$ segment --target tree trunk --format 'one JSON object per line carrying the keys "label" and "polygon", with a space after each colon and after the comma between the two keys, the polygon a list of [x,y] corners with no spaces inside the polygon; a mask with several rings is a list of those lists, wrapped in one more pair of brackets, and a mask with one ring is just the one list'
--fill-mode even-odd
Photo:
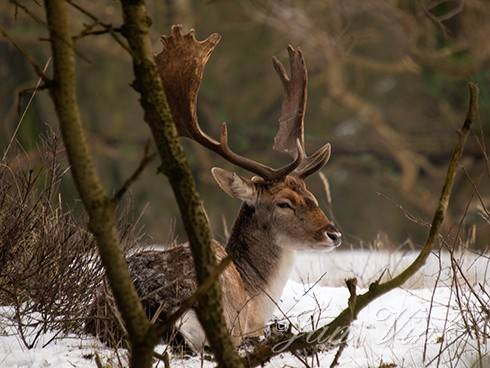
{"label": "tree trunk", "polygon": [[[108,197],[96,172],[83,129],[78,106],[76,92],[76,78],[74,46],[69,27],[67,4],[64,0],[45,0],[45,6],[53,58],[53,69],[54,73],[52,86],[50,90],[59,121],[63,139],[75,184],[88,214],[89,220],[89,228],[95,237],[100,255],[111,289],[128,332],[131,351],[131,362],[139,363],[133,367],[150,367],[153,348],[158,340],[140,302],[130,276],[120,242],[120,238],[116,226],[116,203]],[[151,345],[151,349],[145,348]]]}
{"label": "tree trunk", "polygon": [[[141,94],[140,102],[144,110],[144,118],[150,127],[161,158],[160,171],[166,175],[171,185],[178,203],[184,225],[190,242],[198,283],[202,284],[211,274],[216,265],[216,259],[211,246],[211,236],[208,220],[201,200],[197,193],[194,182],[187,159],[178,138],[176,128],[157,69],[149,36],[150,19],[143,1],[121,0],[124,18],[123,33],[128,41],[132,54],[135,79],[134,87]],[[242,361],[236,352],[227,329],[222,310],[219,284],[216,281],[209,291],[199,298],[199,307],[195,310],[220,367],[243,367]]]}

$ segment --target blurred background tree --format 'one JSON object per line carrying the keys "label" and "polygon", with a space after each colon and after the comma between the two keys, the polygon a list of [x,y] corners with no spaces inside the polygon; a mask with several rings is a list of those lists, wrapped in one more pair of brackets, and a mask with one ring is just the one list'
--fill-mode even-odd
{"label": "blurred background tree", "polygon": [[[332,159],[323,171],[329,182],[329,195],[320,196],[322,207],[329,207],[346,237],[346,246],[355,246],[378,239],[380,232],[395,246],[410,237],[416,244],[424,238],[426,224],[435,206],[457,129],[466,110],[465,81],[474,80],[481,85],[481,120],[469,140],[463,160],[464,170],[457,181],[447,229],[453,229],[463,213],[467,211],[464,228],[477,246],[488,246],[490,230],[482,219],[490,205],[490,164],[486,155],[489,138],[490,95],[486,89],[490,81],[490,6],[486,0],[409,0],[249,1],[234,2],[218,1],[167,0],[147,2],[153,23],[152,32],[156,53],[160,51],[159,36],[168,32],[172,24],[181,23],[186,28],[195,28],[201,39],[214,31],[222,34],[222,40],[208,66],[199,101],[200,119],[207,133],[217,138],[220,122],[229,123],[231,144],[236,151],[276,166],[289,158],[271,151],[282,97],[281,85],[272,69],[271,56],[285,57],[288,42],[302,49],[309,69],[309,101],[306,118],[306,142],[311,151],[327,138],[333,145]],[[126,51],[109,35],[86,35],[104,27],[72,6],[73,34],[78,38],[79,102],[106,187],[118,187],[139,162],[150,131],[141,128],[142,112],[131,84],[131,63]],[[0,38],[0,121],[2,154],[9,143],[38,78],[24,57],[4,38]],[[132,189],[132,209],[141,215],[140,221],[155,242],[165,242],[177,235],[183,241],[185,235],[178,218],[177,208],[170,188],[156,179],[156,162]],[[48,62],[49,48],[42,10],[34,1],[9,1],[0,3],[0,24],[33,58],[41,68]],[[224,240],[224,224],[229,227],[239,205],[216,188],[210,174],[212,165],[234,169],[217,156],[186,140],[191,163],[217,239]],[[52,105],[45,91],[38,91],[21,124],[8,158],[13,168],[36,168],[39,136],[57,126]],[[73,0],[103,23],[117,28],[122,23],[118,5],[110,1],[87,2]],[[63,189],[65,205],[80,209],[71,180],[67,175]],[[324,189],[324,182],[317,176],[310,179],[314,191],[319,195]]]}

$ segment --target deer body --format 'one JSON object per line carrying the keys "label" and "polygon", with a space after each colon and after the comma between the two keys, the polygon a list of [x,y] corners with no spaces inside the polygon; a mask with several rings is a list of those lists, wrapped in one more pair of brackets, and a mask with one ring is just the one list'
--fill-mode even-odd
{"label": "deer body", "polygon": [[[262,291],[248,292],[244,280],[238,270],[236,265],[233,261],[222,274],[219,280],[222,293],[222,305],[225,319],[234,343],[238,346],[245,337],[261,335],[267,322],[273,313],[276,303],[288,278],[293,262],[291,257],[287,263],[273,265],[278,269],[272,271],[270,282],[256,280],[255,286],[259,286]],[[164,306],[160,314],[160,318],[164,319],[168,312],[176,309],[182,299],[191,295],[197,289],[197,284],[193,278],[193,272],[184,276],[189,280],[173,280],[175,270],[170,265],[176,251],[175,248],[164,251],[145,251],[127,259],[133,276],[141,274],[141,269],[134,265],[136,258],[161,259],[152,265],[156,272],[152,275],[156,281],[151,289],[145,279],[135,283],[138,291],[148,315],[152,318],[160,305]],[[190,310],[183,315],[168,332],[168,343],[177,332],[182,335],[189,346],[196,351],[201,351],[206,342],[206,338],[194,311]],[[180,268],[185,262],[185,268],[192,270],[192,256],[187,243],[177,246],[180,259],[176,266]],[[218,260],[224,258],[227,250],[220,244],[214,241],[213,248]],[[166,287],[171,283],[174,287]],[[293,252],[287,251],[291,256]],[[151,297],[145,299],[145,295]],[[163,258],[168,258],[164,262]]]}
{"label": "deer body", "polygon": [[[303,127],[306,99],[306,69],[301,51],[288,47],[291,71],[290,77],[277,59],[272,60],[285,90],[285,99],[282,105],[279,130],[275,140],[274,149],[293,155],[293,160],[286,166],[275,169],[236,154],[228,145],[226,124],[222,126],[220,141],[215,141],[202,131],[197,120],[197,94],[205,65],[220,37],[213,35],[203,41],[196,41],[193,31],[183,36],[180,27],[173,26],[171,36],[162,38],[164,49],[156,58],[170,107],[180,135],[188,137],[220,155],[232,163],[257,175],[249,179],[219,168],[212,168],[212,175],[221,189],[230,196],[243,202],[226,247],[213,241],[213,248],[218,262],[229,254],[232,262],[219,277],[222,294],[222,305],[227,326],[236,344],[240,343],[244,337],[261,335],[278,302],[293,266],[296,252],[304,250],[330,250],[340,245],[341,235],[320,208],[314,195],[308,191],[304,179],[324,166],[330,155],[330,145],[326,144],[311,155],[306,157],[304,150]],[[180,245],[164,251],[144,251],[128,257],[128,265],[141,300],[150,318],[163,320],[197,289],[191,252],[188,245]],[[197,319],[195,311],[190,310],[163,336],[170,341],[177,331],[194,350],[201,350],[205,342],[205,335]]]}
{"label": "deer body", "polygon": [[[247,180],[227,171],[215,168],[213,174],[220,186],[229,194],[242,200],[243,204],[234,225],[226,248],[217,242],[212,243],[218,262],[228,254],[232,257],[232,263],[219,278],[222,291],[222,304],[227,325],[236,344],[240,343],[244,337],[261,335],[277,304],[293,267],[296,251],[307,249],[331,250],[340,244],[340,235],[318,206],[315,197],[307,190],[303,180],[289,176],[279,183],[270,184],[262,180]],[[128,262],[138,291],[150,316],[154,315],[159,307],[162,311],[160,318],[176,309],[182,299],[191,295],[197,287],[194,277],[192,258],[188,245],[181,245],[166,251],[150,251],[139,253],[129,258]],[[205,343],[205,336],[197,320],[195,313],[191,311],[187,313],[176,323],[175,328],[193,349],[201,350]],[[139,275],[145,275],[142,279]]]}

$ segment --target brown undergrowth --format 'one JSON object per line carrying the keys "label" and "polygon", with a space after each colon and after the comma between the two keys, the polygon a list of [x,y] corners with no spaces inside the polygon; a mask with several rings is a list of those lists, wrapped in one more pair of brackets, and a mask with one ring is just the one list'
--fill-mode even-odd
{"label": "brown undergrowth", "polygon": [[[44,140],[40,149],[42,159],[40,167],[18,171],[13,170],[7,162],[0,162],[0,306],[8,306],[0,309],[0,318],[1,324],[17,334],[28,349],[38,344],[43,333],[47,331],[56,331],[54,337],[67,332],[79,333],[83,330],[87,309],[93,299],[95,291],[103,278],[103,271],[93,237],[85,228],[86,219],[75,215],[63,202],[60,187],[66,171],[61,162],[62,149],[56,136],[52,134]],[[142,235],[136,228],[125,223],[129,212],[123,209],[119,217],[119,224],[126,249],[142,241]],[[43,341],[44,346],[51,341]]]}

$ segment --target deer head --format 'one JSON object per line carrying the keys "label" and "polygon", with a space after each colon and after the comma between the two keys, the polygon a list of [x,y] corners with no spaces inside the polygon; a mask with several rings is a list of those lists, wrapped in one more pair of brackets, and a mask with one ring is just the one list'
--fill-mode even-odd
{"label": "deer head", "polygon": [[341,235],[321,210],[315,197],[306,187],[305,182],[297,176],[289,175],[277,181],[271,182],[255,177],[250,180],[228,171],[218,168],[213,168],[212,173],[219,186],[228,194],[245,202],[245,205],[253,208],[257,228],[266,229],[272,234],[276,244],[292,250],[322,250],[331,249],[340,245]]}
{"label": "deer head", "polygon": [[278,58],[273,58],[273,65],[284,87],[285,95],[281,110],[278,133],[275,138],[273,148],[278,151],[287,153],[292,156],[291,162],[280,168],[273,168],[235,153],[228,145],[228,132],[226,124],[222,124],[219,142],[204,133],[199,125],[197,117],[197,96],[205,65],[220,39],[219,35],[213,34],[203,41],[197,41],[193,30],[184,35],[180,26],[173,26],[171,35],[162,37],[163,51],[155,57],[167,97],[177,128],[178,134],[192,139],[223,157],[230,162],[256,175],[249,179],[219,168],[213,168],[212,173],[219,186],[229,195],[241,200],[254,211],[259,226],[268,228],[280,246],[292,249],[328,249],[340,245],[341,235],[319,207],[316,197],[306,189],[305,178],[322,168],[329,159],[331,150],[330,144],[326,144],[309,156],[305,155],[304,142],[304,120],[307,92],[307,72],[301,51],[289,46],[290,77]]}

